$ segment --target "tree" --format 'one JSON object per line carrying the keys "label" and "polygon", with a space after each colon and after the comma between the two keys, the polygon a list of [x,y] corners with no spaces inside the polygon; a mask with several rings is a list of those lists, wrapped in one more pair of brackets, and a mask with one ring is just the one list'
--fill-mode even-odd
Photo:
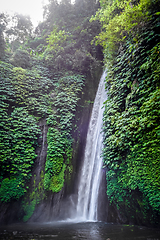
{"label": "tree", "polygon": [[0,13],[0,59],[2,59],[4,55],[5,45],[4,34],[5,28],[6,30],[7,20],[7,15],[3,14],[5,13]]}
{"label": "tree", "polygon": [[10,43],[11,43],[12,49],[13,50],[17,49],[18,46],[19,48],[19,45],[24,43],[29,37],[31,37],[33,26],[32,22],[31,21],[30,16],[26,16],[19,14],[15,13],[11,18],[10,22],[12,23],[11,27],[7,29],[6,34],[9,39]]}

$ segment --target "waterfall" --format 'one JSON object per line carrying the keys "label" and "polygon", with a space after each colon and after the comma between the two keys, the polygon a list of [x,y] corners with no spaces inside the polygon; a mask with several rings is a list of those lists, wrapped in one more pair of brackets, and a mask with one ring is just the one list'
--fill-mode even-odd
{"label": "waterfall", "polygon": [[[101,152],[103,144],[103,137],[101,133],[103,121],[103,103],[106,99],[105,86],[105,79],[106,73],[103,73],[101,78],[99,84],[93,107],[87,134],[85,150],[84,152],[83,163],[81,167],[78,185],[78,194],[72,194],[64,199],[63,196],[64,191],[54,194],[50,194],[48,198],[38,205],[34,213],[30,219],[30,222],[43,221],[50,221],[73,222],[98,221],[98,206],[99,187],[101,182],[102,172],[102,163]],[[40,178],[40,174],[42,169],[41,166],[44,166],[47,152],[47,144],[44,143],[47,142],[47,129],[46,123],[44,120],[39,124],[42,131],[42,146],[38,153],[38,158],[37,167],[35,171],[35,174],[39,180]],[[39,161],[41,163],[38,165]]]}
{"label": "waterfall", "polygon": [[103,138],[101,131],[103,122],[102,117],[103,119],[103,103],[106,99],[105,86],[104,80],[105,80],[106,73],[104,72],[100,80],[99,85],[95,99],[93,107],[90,121],[87,135],[86,144],[83,162],[78,189],[78,197],[77,208],[76,219],[79,219],[81,221],[96,221],[98,216],[97,215],[99,185],[100,185],[102,173],[102,163],[101,152],[103,144],[102,142]]}

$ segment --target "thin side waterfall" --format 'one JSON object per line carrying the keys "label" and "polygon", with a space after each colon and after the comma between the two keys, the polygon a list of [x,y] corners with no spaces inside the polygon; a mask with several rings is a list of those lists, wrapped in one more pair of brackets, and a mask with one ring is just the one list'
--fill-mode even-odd
{"label": "thin side waterfall", "polygon": [[96,221],[98,216],[97,215],[99,185],[100,185],[102,173],[102,161],[101,154],[103,143],[102,144],[103,137],[101,132],[102,128],[103,120],[102,121],[103,115],[103,102],[106,100],[105,85],[104,81],[107,74],[104,72],[101,78],[95,99],[93,107],[87,135],[86,144],[83,163],[78,189],[78,199],[77,208],[76,219],[82,221]]}

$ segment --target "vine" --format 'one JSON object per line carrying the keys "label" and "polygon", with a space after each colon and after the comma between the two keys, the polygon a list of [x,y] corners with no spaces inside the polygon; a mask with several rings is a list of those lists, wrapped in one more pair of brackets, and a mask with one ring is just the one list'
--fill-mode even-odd
{"label": "vine", "polygon": [[[31,170],[34,163],[35,157],[36,159],[35,149],[37,145],[37,140],[39,132],[40,133],[38,128],[36,124],[36,120],[31,116],[29,116],[28,112],[22,108],[15,108],[9,117],[5,108],[2,109],[2,103],[1,105],[1,124],[0,136],[1,134],[0,143],[0,148],[1,154],[0,159],[2,167],[0,173],[1,184],[0,191],[0,196],[1,200],[7,202],[14,198],[18,199],[23,196],[26,191],[25,187],[26,183],[31,177]],[[4,106],[8,106],[7,104]]]}
{"label": "vine", "polygon": [[47,190],[51,190],[54,192],[59,192],[62,188],[64,184],[64,172],[67,171],[69,175],[71,174],[72,164],[71,166],[72,152],[72,141],[73,143],[71,132],[72,134],[72,126],[79,98],[80,93],[84,84],[84,80],[83,76],[78,75],[68,76],[59,79],[56,89],[55,96],[53,103],[53,106],[56,110],[49,116],[46,123],[50,126],[48,131],[47,138],[48,145],[47,158],[45,168],[44,188]]}
{"label": "vine", "polygon": [[142,219],[144,224],[150,222],[158,225],[158,218],[160,214],[160,198],[159,191],[160,187],[159,182],[160,161],[159,148],[160,139],[159,135],[160,107],[160,86],[159,82],[160,70],[160,36],[158,30],[160,23],[159,16],[154,15],[151,22],[143,32],[135,39],[129,38],[121,47],[112,67],[110,69],[106,80],[108,92],[108,99],[105,103],[104,124],[104,147],[103,151],[104,159],[104,165],[108,170],[106,175],[107,179],[107,194],[111,202],[115,203],[120,210],[130,219],[133,219],[138,222]]}

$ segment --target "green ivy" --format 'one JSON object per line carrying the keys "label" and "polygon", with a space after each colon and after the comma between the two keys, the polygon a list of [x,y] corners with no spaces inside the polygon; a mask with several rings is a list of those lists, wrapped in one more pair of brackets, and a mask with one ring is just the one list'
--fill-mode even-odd
{"label": "green ivy", "polygon": [[55,109],[51,115],[47,119],[47,124],[50,126],[48,131],[47,138],[48,147],[47,154],[47,158],[45,166],[45,170],[44,187],[47,190],[51,190],[54,192],[59,192],[62,188],[64,184],[64,172],[67,171],[70,176],[72,167],[71,165],[72,153],[72,134],[71,136],[73,126],[72,126],[79,98],[82,88],[84,84],[84,77],[79,75],[74,75],[72,76],[67,76],[60,78],[57,85],[56,90],[54,94],[53,107]]}
{"label": "green ivy", "polygon": [[35,157],[36,159],[35,149],[37,145],[37,138],[40,133],[35,118],[29,115],[27,111],[23,108],[15,108],[11,115],[8,115],[6,107],[9,105],[1,103],[1,116],[0,114],[1,122],[1,127],[0,131],[1,135],[0,142],[0,151],[1,153],[0,160],[2,167],[0,173],[1,183],[0,192],[0,196],[1,200],[6,202],[11,200],[13,198],[20,198],[24,194],[25,190],[25,182],[29,180],[31,176],[31,170],[34,163]]}
{"label": "green ivy", "polygon": [[139,31],[143,30],[142,29],[151,18],[151,14],[158,14],[157,10],[159,6],[158,0],[142,0],[138,1],[122,0],[111,1],[105,0],[100,0],[101,8],[97,12],[95,16],[92,16],[91,21],[95,20],[99,20],[102,25],[102,30],[99,35],[95,37],[95,41],[100,44],[104,47],[105,61],[112,61],[116,54],[117,49],[118,51],[119,44],[124,42],[129,36],[136,39]]}
{"label": "green ivy", "polygon": [[[66,182],[70,181],[73,168],[72,164],[74,127],[78,121],[75,117],[79,101],[83,95],[84,82],[91,80],[91,92],[94,87],[94,76],[98,75],[100,68],[102,57],[101,48],[91,44],[92,37],[101,30],[98,21],[94,23],[89,23],[89,17],[99,7],[97,3],[85,3],[87,10],[82,14],[77,12],[77,6],[70,4],[56,3],[50,2],[47,6],[48,12],[45,21],[37,26],[34,36],[32,34],[21,44],[18,39],[11,41],[15,31],[4,31],[8,36],[9,40],[6,40],[6,50],[4,58],[6,62],[0,61],[0,137],[0,159],[2,168],[0,170],[0,186],[1,200],[6,202],[21,198],[23,201],[23,208],[25,215],[23,220],[27,221],[33,213],[37,204],[43,199],[48,190],[55,192],[59,192]],[[36,167],[36,156],[35,152],[39,152],[40,148],[37,143],[41,143],[41,135],[40,128],[46,119],[48,132],[47,139],[48,148],[45,166],[42,167],[44,174],[43,178],[34,180],[33,171]],[[91,93],[89,93],[87,99],[89,100]],[[19,25],[15,27],[19,31]],[[10,28],[8,24],[6,30]],[[92,9],[90,12],[90,4]]]}
{"label": "green ivy", "polygon": [[122,45],[114,61],[110,66],[106,80],[106,86],[108,90],[108,99],[105,103],[104,122],[104,147],[103,151],[104,161],[104,165],[107,169],[107,194],[111,202],[115,203],[118,208],[130,219],[134,219],[138,222],[142,218],[144,224],[149,223],[158,224],[158,217],[160,214],[160,179],[159,175],[160,171],[160,151],[159,147],[160,141],[160,86],[159,80],[160,74],[160,35],[158,29],[160,25],[160,20],[159,16],[153,15],[152,19],[141,32],[137,35],[136,39],[128,37]]}
{"label": "green ivy", "polygon": [[15,176],[15,178],[6,178],[2,181],[1,185],[0,190],[1,201],[6,202],[12,201],[10,200],[12,199],[18,199],[23,196],[26,191],[25,188],[25,184],[24,177],[22,176]]}

